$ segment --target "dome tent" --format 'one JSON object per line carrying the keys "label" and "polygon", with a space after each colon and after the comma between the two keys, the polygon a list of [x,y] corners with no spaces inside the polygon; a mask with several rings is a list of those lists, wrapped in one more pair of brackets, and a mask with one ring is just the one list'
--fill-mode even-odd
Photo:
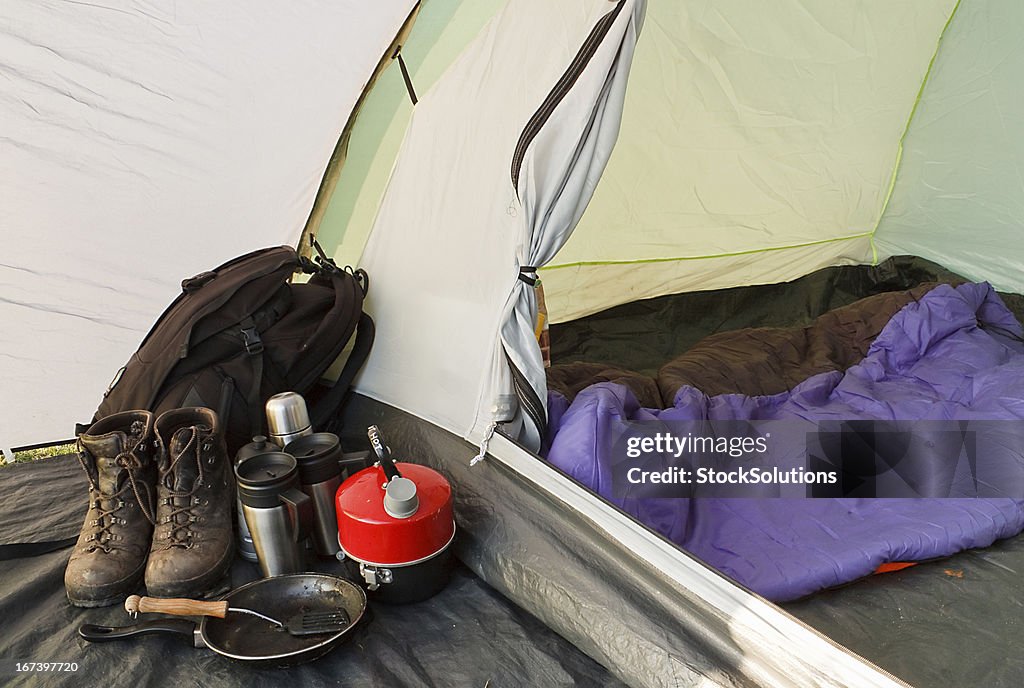
{"label": "dome tent", "polygon": [[[1020,291],[1018,247],[1011,239],[1021,216],[1012,115],[980,130],[968,124],[974,107],[994,118],[1022,107],[1013,87],[1022,57],[1011,38],[1022,17],[1015,9],[983,3],[889,3],[752,5],[748,3],[587,2],[506,4],[429,90],[424,88],[383,186],[359,263],[377,277],[369,308],[395,329],[382,335],[356,387],[361,395],[352,419],[388,419],[401,449],[451,471],[464,497],[459,516],[473,536],[460,553],[484,578],[635,685],[669,685],[678,680],[727,684],[737,674],[759,685],[891,685],[893,679],[696,561],[538,458],[546,383],[535,335],[534,268],[542,280],[552,323],[573,320],[621,304],[668,294],[786,282],[830,266],[881,264],[889,256],[911,253],[938,260],[967,277],[990,280],[1001,290]],[[344,260],[354,260],[357,228],[342,227]],[[971,244],[989,251],[962,251],[963,227],[971,227]],[[579,598],[602,600],[605,609],[580,610]],[[479,447],[488,459],[468,468]]]}
{"label": "dome tent", "polygon": [[[710,569],[537,458],[546,381],[533,333],[535,304],[522,268],[539,268],[553,320],[571,320],[622,303],[666,294],[788,281],[826,266],[879,263],[887,256],[913,252],[1008,290],[1020,290],[1012,231],[1021,213],[1013,130],[1022,104],[1012,87],[1022,59],[1015,40],[1022,16],[1016,7],[988,2],[806,4],[700,3],[515,0],[486,21],[494,2],[458,7],[430,0],[411,29],[407,53],[418,40],[430,47],[430,57],[412,74],[421,99],[406,127],[411,105],[389,102],[398,113],[357,165],[353,154],[380,89],[401,83],[392,68],[368,94],[334,172],[319,180],[349,104],[319,103],[300,112],[329,111],[331,123],[295,123],[312,138],[303,169],[257,183],[273,206],[286,198],[287,217],[262,211],[244,215],[251,237],[223,232],[225,257],[274,241],[295,241],[319,183],[308,229],[337,242],[339,259],[366,267],[374,279],[368,306],[378,323],[378,341],[349,412],[352,428],[383,422],[397,451],[434,464],[452,476],[460,495],[461,557],[479,574],[633,685],[895,685],[898,681]],[[347,51],[324,63],[354,65],[353,85],[316,91],[347,93],[353,105],[400,30],[410,3],[383,5],[380,30],[355,32],[375,45],[319,38],[310,44],[344,46],[363,57],[357,70]],[[116,336],[117,353],[94,346],[95,374],[74,380],[85,398],[52,428],[68,427],[91,411],[96,395],[168,298],[158,294],[126,319],[138,334]],[[195,238],[240,221],[232,215],[254,194],[244,185],[199,204],[194,187],[174,192],[209,215],[195,220]],[[161,264],[165,283],[218,262],[211,251]],[[148,275],[118,276],[98,285],[131,293]],[[96,223],[131,232],[140,210]],[[345,181],[363,165],[369,174],[355,193]],[[36,374],[26,408],[41,408]],[[51,430],[9,442],[52,440]],[[233,158],[222,168],[233,174],[248,166]],[[8,321],[36,327],[16,310]],[[30,359],[19,354],[4,379]],[[482,444],[488,459],[468,467]],[[181,216],[166,208],[161,216],[182,225]],[[16,256],[15,266],[31,265],[31,256]]]}

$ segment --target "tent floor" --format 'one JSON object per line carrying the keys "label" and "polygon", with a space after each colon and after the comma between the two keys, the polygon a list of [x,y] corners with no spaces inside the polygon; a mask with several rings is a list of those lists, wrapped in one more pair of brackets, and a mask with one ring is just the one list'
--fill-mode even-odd
{"label": "tent floor", "polygon": [[[86,610],[70,607],[63,594],[63,572],[69,549],[0,562],[0,614],[6,628],[0,639],[0,682],[9,685],[63,685],[160,686],[201,683],[210,686],[276,686],[285,680],[311,686],[334,685],[340,678],[349,686],[423,686],[474,685],[511,686],[558,685],[621,686],[614,677],[532,616],[515,606],[460,565],[450,586],[429,601],[405,607],[374,605],[371,622],[346,644],[315,663],[286,670],[257,670],[190,647],[177,638],[148,637],[132,642],[91,645],[80,640],[75,632],[81,623],[130,624],[120,607]],[[1024,682],[1024,659],[1009,651],[1024,623],[1024,535],[985,548],[873,577],[784,606],[789,613],[918,688],[963,685],[1015,687]],[[77,533],[83,512],[84,477],[72,457],[59,457],[0,469],[6,499],[0,501],[0,544],[61,539]],[[17,676],[11,672],[15,661],[78,662],[78,673]],[[231,576],[237,586],[256,577],[256,567],[238,559]],[[340,566],[326,565],[323,570],[340,571]]]}
{"label": "tent floor", "polygon": [[[418,604],[398,607],[371,603],[370,622],[358,629],[352,639],[313,663],[288,669],[257,669],[190,646],[180,638],[153,636],[113,643],[91,644],[79,639],[76,629],[84,623],[127,625],[133,622],[119,606],[84,610],[70,606],[64,595],[63,575],[70,548],[36,556],[0,561],[0,618],[4,619],[4,631],[0,636],[0,685],[86,685],[160,687],[185,685],[262,687],[287,684],[307,686],[537,686],[577,685],[618,687],[623,685],[599,665],[538,620],[511,603],[465,568],[459,566],[450,585],[437,596]],[[86,482],[74,456],[65,456],[0,468],[4,499],[0,500],[0,545],[61,540],[78,534],[85,511]],[[76,673],[15,674],[14,662],[77,662]],[[237,586],[257,577],[256,566],[238,558],[231,574]],[[330,561],[317,569],[341,574],[341,565]]]}
{"label": "tent floor", "polygon": [[1006,688],[1024,685],[1024,659],[1016,650],[1024,624],[1024,534],[983,549],[967,551],[945,559],[927,562],[896,572],[877,575],[782,606],[787,611],[834,640],[918,688],[973,685]]}

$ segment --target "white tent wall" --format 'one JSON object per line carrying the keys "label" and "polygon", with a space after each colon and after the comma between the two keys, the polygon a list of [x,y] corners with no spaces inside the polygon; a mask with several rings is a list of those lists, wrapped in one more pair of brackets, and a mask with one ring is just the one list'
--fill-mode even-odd
{"label": "white tent wall", "polygon": [[1020,241],[1024,220],[1024,98],[1021,76],[1024,72],[1024,4],[1017,2],[988,2],[981,0],[962,0],[949,24],[904,140],[902,156],[892,195],[876,235],[880,255],[912,253],[934,260],[973,280],[986,280],[1005,291],[1024,292],[1024,242]]}
{"label": "white tent wall", "polygon": [[681,2],[651,1],[631,72],[621,134],[594,197],[572,237],[542,274],[551,320],[558,323],[622,303],[664,294],[788,280],[828,265],[872,262],[871,235],[880,217],[896,161],[899,143],[942,30],[955,5],[954,0],[868,1],[845,3],[787,1],[766,5],[748,0]]}
{"label": "white tent wall", "polygon": [[[359,106],[343,165],[333,192],[328,197],[316,199],[326,207],[315,230],[319,242],[341,265],[358,264],[414,108],[397,64],[380,75]],[[427,0],[421,4],[412,29],[402,45],[402,54],[417,94],[423,96],[500,8],[505,0],[475,0],[469,3],[458,0]]]}
{"label": "white tent wall", "polygon": [[72,435],[75,422],[89,419],[114,372],[125,362],[159,313],[178,293],[180,280],[257,247],[297,242],[337,138],[371,73],[415,4],[413,0],[383,3],[343,2],[125,2],[110,6],[65,2],[16,0],[0,4],[0,228],[4,245],[0,265],[0,388],[5,407],[0,424],[0,447],[56,441]]}
{"label": "white tent wall", "polygon": [[[367,307],[379,324],[374,348],[357,382],[360,392],[439,424],[461,436],[480,438],[489,423],[505,411],[495,402],[512,394],[512,383],[498,335],[511,310],[536,217],[524,211],[509,172],[521,133],[572,61],[592,30],[616,6],[603,0],[550,3],[539,0],[519,0],[507,4],[420,102],[416,108],[360,264],[373,278]],[[603,93],[628,32],[643,4],[627,0],[606,39],[552,116],[552,131],[567,133],[564,143],[544,135],[527,151],[523,178],[563,179],[578,146],[582,129]],[[600,173],[601,162],[587,176],[592,182]]]}

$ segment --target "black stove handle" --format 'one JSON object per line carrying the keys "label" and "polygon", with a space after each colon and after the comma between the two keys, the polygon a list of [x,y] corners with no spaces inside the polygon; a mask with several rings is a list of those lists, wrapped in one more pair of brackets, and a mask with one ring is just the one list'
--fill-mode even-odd
{"label": "black stove handle", "polygon": [[386,444],[382,435],[379,429],[376,425],[370,425],[367,430],[368,437],[370,441],[371,446],[379,460],[379,464],[387,477],[388,482],[397,477],[401,477],[391,453],[390,449]]}

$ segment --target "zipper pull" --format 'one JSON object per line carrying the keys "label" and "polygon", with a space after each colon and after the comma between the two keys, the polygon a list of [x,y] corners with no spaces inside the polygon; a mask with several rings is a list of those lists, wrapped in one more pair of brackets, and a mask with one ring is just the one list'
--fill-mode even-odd
{"label": "zipper pull", "polygon": [[479,448],[479,453],[470,461],[469,466],[472,467],[476,465],[485,458],[488,448],[489,443],[493,436],[496,430],[497,422],[492,421],[488,427]]}

